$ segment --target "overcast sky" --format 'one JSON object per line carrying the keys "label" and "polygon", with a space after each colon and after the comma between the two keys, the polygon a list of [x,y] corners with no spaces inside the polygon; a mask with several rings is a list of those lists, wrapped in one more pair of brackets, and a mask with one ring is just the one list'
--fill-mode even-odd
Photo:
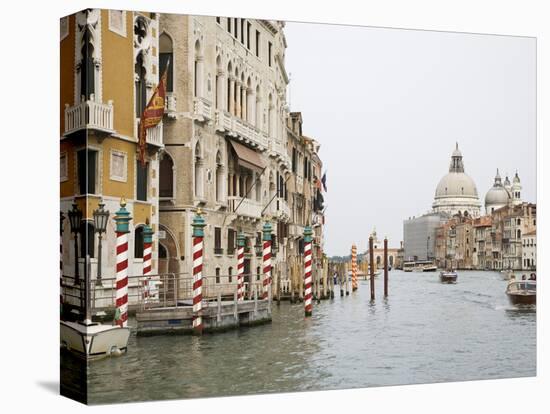
{"label": "overcast sky", "polygon": [[448,170],[451,154],[457,140],[464,157],[465,171],[475,181],[482,204],[487,190],[492,186],[497,166],[503,178],[507,171],[511,177],[518,170],[523,187],[523,200],[536,202],[536,78],[535,67],[536,39],[527,38],[298,23],[287,23],[285,32],[287,37],[286,66],[291,75],[290,96],[291,111],[302,111],[304,122],[304,134],[318,140],[322,144],[320,155],[327,173],[325,248],[328,255],[347,255],[352,243],[357,243],[360,252],[367,248],[369,231],[375,226],[379,237],[388,236],[390,247],[398,246],[403,237],[403,219],[426,212],[431,208],[437,183]]}

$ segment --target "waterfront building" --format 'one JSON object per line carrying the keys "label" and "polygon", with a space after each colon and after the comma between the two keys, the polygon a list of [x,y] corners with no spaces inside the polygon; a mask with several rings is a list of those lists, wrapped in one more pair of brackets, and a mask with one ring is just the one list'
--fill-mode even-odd
{"label": "waterfront building", "polygon": [[449,217],[446,213],[438,212],[431,212],[418,217],[413,217],[404,221],[404,261],[431,260],[435,259],[435,245],[436,235],[435,230],[443,223],[447,221]]}
{"label": "waterfront building", "polygon": [[[380,240],[378,239],[375,227],[368,237],[373,237],[373,256],[375,264],[375,268],[378,269],[382,268],[384,264],[384,239]],[[388,246],[388,265],[391,267],[397,266],[399,250],[399,248],[393,248]],[[370,247],[361,255],[361,261],[369,261],[370,255]]]}
{"label": "waterfront building", "polygon": [[434,201],[432,206],[435,213],[445,213],[451,216],[459,213],[476,217],[480,215],[480,203],[475,183],[465,172],[462,154],[458,147],[458,142],[455,149],[452,154],[448,173],[439,182],[436,189]]}
{"label": "waterfront building", "polygon": [[[111,10],[87,9],[61,19],[60,61],[61,67],[60,98],[60,209],[66,216],[74,201],[84,214],[78,239],[78,258],[74,252],[74,235],[70,230],[68,220],[64,221],[63,244],[63,273],[67,278],[67,285],[75,275],[74,262],[78,261],[82,276],[85,256],[91,256],[91,278],[96,280],[98,272],[98,236],[94,227],[93,212],[102,201],[110,214],[106,232],[102,237],[102,279],[112,279],[96,287],[96,295],[102,295],[101,289],[112,289],[115,273],[115,247],[116,243],[114,214],[120,207],[121,198],[126,199],[126,208],[131,214],[128,256],[128,275],[141,275],[143,264],[143,226],[148,222],[156,233],[158,229],[158,182],[159,164],[158,153],[163,147],[162,124],[148,129],[143,165],[139,161],[138,129],[140,116],[159,81],[158,26],[158,14]],[[152,248],[152,274],[157,272],[157,241],[154,237]],[[130,302],[136,298],[130,291]]]}
{"label": "waterfront building", "polygon": [[[160,160],[160,200],[159,271],[191,276],[192,254],[190,226],[195,209],[199,207],[204,211],[206,220],[203,274],[220,284],[236,284],[236,235],[242,232],[245,237],[245,253],[244,264],[245,282],[260,281],[262,272],[261,229],[267,219],[273,226],[272,248],[273,284],[280,277],[286,277],[289,263],[284,259],[300,252],[299,240],[303,237],[303,226],[312,222],[311,198],[311,173],[303,160],[294,172],[289,143],[289,112],[285,93],[289,81],[284,65],[286,42],[283,22],[262,20],[221,17],[174,15],[162,15],[160,19],[159,38],[161,69],[168,68],[168,96],[164,124],[165,147]],[[293,194],[300,194],[304,197],[293,201]],[[300,124],[299,139],[305,143]],[[294,203],[299,211],[293,216]]]}
{"label": "waterfront building", "polygon": [[492,256],[493,256],[491,231],[492,229],[492,216],[482,216],[474,220],[473,227],[474,234],[473,263],[473,267],[476,269],[492,269]]}
{"label": "waterfront building", "polygon": [[536,270],[537,261],[536,256],[536,249],[537,243],[536,234],[536,230],[535,230],[522,234],[522,250],[523,254],[522,259],[522,270]]}

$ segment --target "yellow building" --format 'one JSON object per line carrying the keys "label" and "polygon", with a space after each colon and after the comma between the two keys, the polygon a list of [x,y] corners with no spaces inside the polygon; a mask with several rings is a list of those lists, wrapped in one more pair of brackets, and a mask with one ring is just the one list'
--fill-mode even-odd
{"label": "yellow building", "polygon": [[[79,261],[82,268],[86,252],[92,257],[92,280],[97,276],[98,236],[93,227],[93,213],[101,200],[110,212],[109,221],[103,239],[101,275],[107,290],[111,285],[110,279],[115,278],[115,229],[114,214],[119,208],[120,199],[124,197],[132,217],[129,238],[129,261],[128,272],[129,276],[142,274],[142,227],[148,220],[155,233],[158,229],[158,151],[163,148],[162,123],[148,130],[144,167],[138,160],[138,133],[139,117],[158,83],[159,75],[158,38],[158,14],[112,10],[88,9],[60,19],[60,57],[61,61],[60,100],[60,206],[65,217],[75,201],[84,214],[78,238],[78,258],[75,258],[74,236],[70,231],[69,220],[64,221],[63,243],[64,249],[64,274],[68,280],[75,275],[75,259]],[[157,238],[153,237],[152,274],[157,271]]]}

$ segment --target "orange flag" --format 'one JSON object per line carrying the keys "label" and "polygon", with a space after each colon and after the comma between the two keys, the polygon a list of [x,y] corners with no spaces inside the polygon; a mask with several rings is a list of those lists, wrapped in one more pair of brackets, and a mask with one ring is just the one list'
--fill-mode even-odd
{"label": "orange flag", "polygon": [[145,163],[145,153],[147,129],[158,125],[162,120],[164,112],[166,94],[167,68],[161,78],[161,79],[142,114],[140,119],[139,130],[139,160],[143,166]]}

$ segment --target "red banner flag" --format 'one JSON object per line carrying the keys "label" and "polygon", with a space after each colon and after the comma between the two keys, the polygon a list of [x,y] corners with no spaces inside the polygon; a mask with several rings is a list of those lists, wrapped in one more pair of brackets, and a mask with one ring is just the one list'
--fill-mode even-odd
{"label": "red banner flag", "polygon": [[167,70],[165,70],[158,85],[155,90],[141,116],[139,126],[139,160],[143,166],[145,163],[145,153],[147,129],[157,126],[162,120],[164,112],[166,93]]}

